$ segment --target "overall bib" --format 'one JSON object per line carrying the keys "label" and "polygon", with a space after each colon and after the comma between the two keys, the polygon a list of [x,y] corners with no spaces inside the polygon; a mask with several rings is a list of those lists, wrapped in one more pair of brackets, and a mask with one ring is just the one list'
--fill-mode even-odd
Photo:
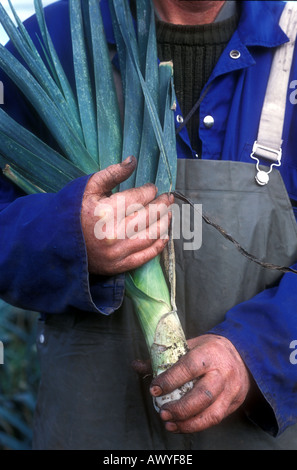
{"label": "overall bib", "polygon": [[[152,399],[148,392],[151,377],[139,378],[131,368],[131,361],[136,358],[148,358],[148,353],[143,338],[129,300],[125,299],[123,307],[110,317],[80,312],[65,316],[49,316],[45,324],[40,325],[43,341],[38,343],[41,366],[41,380],[35,420],[34,449],[58,449],[151,450],[172,449],[176,450],[195,449],[296,449],[297,427],[292,427],[276,439],[265,433],[246,418],[243,410],[238,411],[217,426],[203,432],[191,435],[173,435],[164,430],[163,424],[153,407]],[[290,266],[297,258],[297,228],[291,205],[280,174],[277,170],[272,172],[270,183],[262,188],[255,183],[255,165],[237,162],[180,160],[178,164],[178,181],[177,188],[197,204],[202,204],[203,210],[237,240],[251,253],[272,263]],[[177,305],[187,338],[198,336],[223,320],[227,311],[236,304],[248,299],[279,280],[281,273],[262,268],[243,257],[230,242],[224,239],[213,227],[203,224],[202,245],[198,250],[183,250],[184,240],[176,240]]]}

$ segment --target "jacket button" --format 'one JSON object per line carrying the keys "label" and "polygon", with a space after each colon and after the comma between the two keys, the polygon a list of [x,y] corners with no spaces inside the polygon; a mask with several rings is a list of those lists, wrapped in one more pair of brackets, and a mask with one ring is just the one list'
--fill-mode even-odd
{"label": "jacket button", "polygon": [[181,115],[177,115],[176,119],[179,124],[183,123],[184,120],[182,116]]}
{"label": "jacket button", "polygon": [[44,334],[41,333],[39,337],[39,341],[41,345],[42,344],[46,341],[45,340]]}
{"label": "jacket button", "polygon": [[214,123],[214,118],[211,116],[210,115],[206,116],[203,120],[203,124],[204,122],[205,127],[209,129],[213,127]]}
{"label": "jacket button", "polygon": [[241,53],[237,50],[233,50],[229,52],[231,53],[229,54],[232,59],[239,59],[241,57]]}

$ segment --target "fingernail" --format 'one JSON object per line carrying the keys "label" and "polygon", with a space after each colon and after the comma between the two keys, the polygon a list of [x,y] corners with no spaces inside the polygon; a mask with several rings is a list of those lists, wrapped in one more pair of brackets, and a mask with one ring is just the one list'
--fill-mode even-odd
{"label": "fingernail", "polygon": [[173,419],[173,417],[171,413],[167,410],[161,410],[160,414],[161,418],[165,421],[169,421]]}
{"label": "fingernail", "polygon": [[162,393],[162,391],[160,387],[158,386],[152,386],[150,389],[150,393],[154,396],[156,397],[161,395]]}
{"label": "fingernail", "polygon": [[122,166],[126,166],[130,164],[133,160],[133,158],[134,157],[130,156],[128,157],[122,162]]}

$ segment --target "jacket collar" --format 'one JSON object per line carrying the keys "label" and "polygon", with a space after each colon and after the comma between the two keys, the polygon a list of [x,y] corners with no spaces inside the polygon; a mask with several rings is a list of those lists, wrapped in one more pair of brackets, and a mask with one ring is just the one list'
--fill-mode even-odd
{"label": "jacket collar", "polygon": [[[250,48],[254,46],[263,47],[272,49],[289,41],[288,37],[279,26],[279,22],[285,3],[281,1],[247,1],[240,2],[240,17],[237,29],[231,39],[228,45],[222,54],[217,64],[212,73],[208,83],[212,81],[217,77],[223,74],[232,72],[255,65],[255,60],[253,52]],[[230,54],[232,50],[240,53],[239,60],[230,59]]]}
{"label": "jacket collar", "polygon": [[276,47],[288,41],[288,38],[279,26],[279,22],[281,14],[286,3],[282,1],[243,1],[239,3],[241,8],[240,17],[237,31],[241,41],[246,47],[251,46]]}

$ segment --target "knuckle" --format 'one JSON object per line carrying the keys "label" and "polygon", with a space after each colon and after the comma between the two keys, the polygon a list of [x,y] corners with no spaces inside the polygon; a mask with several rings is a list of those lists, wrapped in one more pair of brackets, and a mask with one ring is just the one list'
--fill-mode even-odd
{"label": "knuckle", "polygon": [[154,246],[149,246],[146,251],[143,255],[142,263],[144,264],[146,262],[152,259],[156,256],[157,256],[158,252]]}
{"label": "knuckle", "polygon": [[163,250],[165,246],[168,241],[168,239],[164,238],[166,239],[161,239],[157,240],[155,244],[152,247],[152,257],[154,257],[161,253]]}
{"label": "knuckle", "polygon": [[121,240],[123,241],[117,243],[115,242],[113,247],[111,247],[111,257],[112,257],[111,261],[116,262],[121,262],[127,258],[128,256],[132,256],[134,255],[130,255],[130,247],[129,240]]}
{"label": "knuckle", "polygon": [[224,418],[224,414],[219,410],[213,410],[210,414],[210,419],[209,419],[211,424],[213,425],[217,425],[221,423],[221,422]]}
{"label": "knuckle", "polygon": [[105,247],[104,252],[102,249],[101,256],[102,262],[103,262],[107,269],[111,269],[113,264],[115,263],[118,258],[117,256],[117,252],[116,248],[112,246],[108,246],[108,245],[105,241]]}
{"label": "knuckle", "polygon": [[199,366],[197,363],[196,355],[195,353],[195,349],[191,350],[183,357],[181,361],[186,369],[188,374],[191,378],[197,378],[199,374],[198,372],[199,368]]}
{"label": "knuckle", "polygon": [[172,415],[174,419],[178,420],[182,420],[186,418],[191,416],[193,413],[193,408],[192,404],[188,401],[185,401],[181,399],[176,401],[174,404],[175,405],[173,410],[171,410]]}
{"label": "knuckle", "polygon": [[241,395],[241,386],[240,382],[236,381],[234,381],[234,383],[232,385],[232,393],[235,399]]}
{"label": "knuckle", "polygon": [[163,216],[158,225],[160,235],[161,234],[163,234],[168,233],[168,229],[170,224],[170,220],[167,213],[167,215]]}
{"label": "knuckle", "polygon": [[148,258],[146,259],[151,259],[155,257],[158,253],[158,251],[156,247],[156,244],[152,245],[151,245],[147,248],[144,256]]}
{"label": "knuckle", "polygon": [[182,375],[188,378],[188,377],[192,377],[193,368],[192,365],[191,361],[187,360],[182,360],[180,364],[180,370]]}
{"label": "knuckle", "polygon": [[106,168],[101,172],[99,173],[101,178],[103,182],[106,182],[115,186],[117,185],[117,179],[119,172],[119,168],[115,165],[113,165]]}
{"label": "knuckle", "polygon": [[154,200],[157,192],[157,190],[156,186],[152,183],[148,183],[139,188],[140,189],[142,193],[142,197],[146,200],[147,198],[150,201]]}
{"label": "knuckle", "polygon": [[155,185],[153,183],[149,182],[147,183],[146,183],[142,186],[140,188],[153,190],[154,192],[158,190],[157,189]]}
{"label": "knuckle", "polygon": [[202,389],[201,390],[201,396],[204,404],[206,404],[208,406],[213,403],[215,399],[213,395],[209,389],[205,388],[204,388]]}
{"label": "knuckle", "polygon": [[164,193],[162,194],[156,198],[156,202],[162,206],[166,205],[166,207],[170,206],[171,205],[173,201],[171,197],[166,193]]}

